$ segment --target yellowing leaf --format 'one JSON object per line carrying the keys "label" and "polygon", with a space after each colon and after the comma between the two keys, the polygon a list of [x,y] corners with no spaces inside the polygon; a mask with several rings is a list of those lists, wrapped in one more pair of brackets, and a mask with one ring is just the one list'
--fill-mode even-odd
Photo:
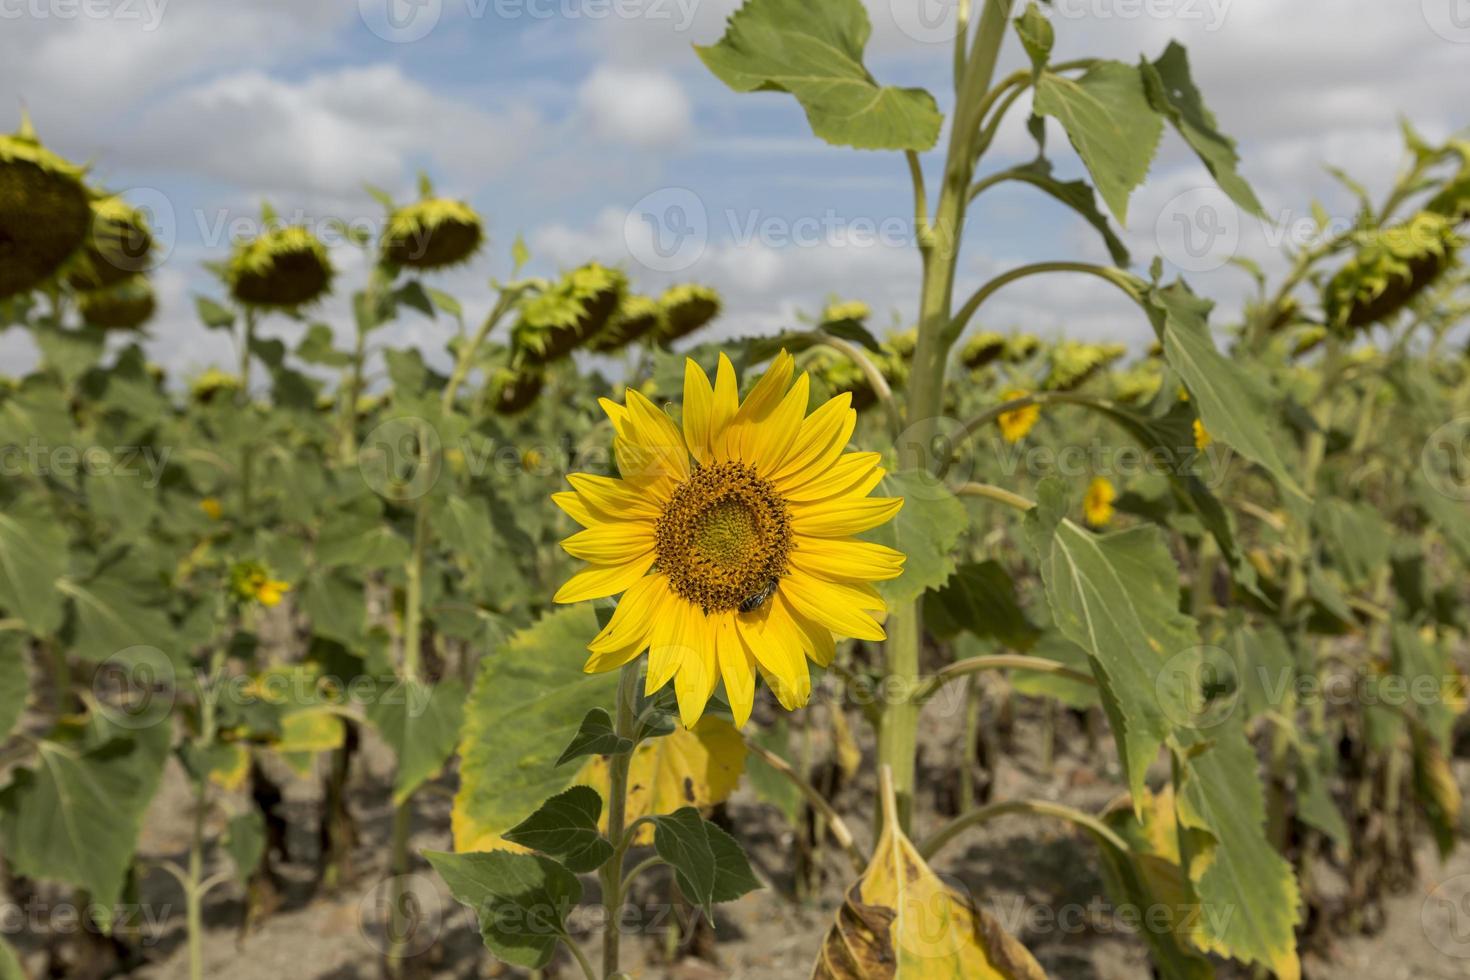
{"label": "yellowing leaf", "polygon": [[827,935],[812,974],[814,980],[887,980],[1043,980],[1045,973],[1022,944],[1004,932],[997,922],[968,898],[948,887],[930,868],[897,826],[891,778],[886,767],[882,779],[885,815],[884,830],[867,871],[849,890],[836,922]]}
{"label": "yellowing leaf", "polygon": [[[691,731],[680,726],[670,735],[646,741],[636,749],[630,766],[626,815],[629,823],[643,816],[670,814],[686,805],[704,809],[724,801],[735,790],[745,766],[746,746],[738,730],[719,716],[704,716]],[[575,783],[593,787],[606,799],[608,790],[608,765],[605,757],[594,757],[579,773]],[[638,832],[637,843],[652,843],[653,828],[645,826]],[[600,828],[606,833],[606,811],[600,819]]]}
{"label": "yellowing leaf", "polygon": [[343,719],[330,708],[313,707],[287,714],[281,721],[282,732],[280,738],[272,747],[290,769],[298,776],[304,778],[310,775],[316,755],[340,748],[345,742],[345,728]]}
{"label": "yellowing leaf", "polygon": [[226,791],[234,792],[243,788],[249,773],[250,765],[250,751],[242,744],[237,742],[221,743],[208,773],[209,780]]}

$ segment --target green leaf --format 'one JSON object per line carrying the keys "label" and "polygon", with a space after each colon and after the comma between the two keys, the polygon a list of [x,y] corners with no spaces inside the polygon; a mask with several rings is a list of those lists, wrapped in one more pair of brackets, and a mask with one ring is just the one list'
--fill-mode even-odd
{"label": "green leaf", "polygon": [[[1101,704],[1098,686],[1060,674],[1021,670],[1010,671],[1010,684],[1018,692],[1029,696],[1054,698],[1064,704],[1080,710]],[[1056,662],[1085,674],[1091,670],[1091,663],[1087,652],[1055,630],[1046,631],[1029,651],[1035,657]]]}
{"label": "green leaf", "polygon": [[652,817],[655,825],[654,846],[657,854],[674,869],[681,888],[687,898],[704,908],[706,915],[712,919],[713,897],[717,875],[715,855],[705,828],[706,822],[695,807],[684,807],[670,814]]}
{"label": "green leaf", "polygon": [[1025,611],[1020,607],[1011,575],[996,561],[962,564],[942,589],[925,594],[925,623],[937,637],[950,638],[965,630],[982,639],[997,639],[1006,646],[1021,651],[1030,650],[1043,632],[1027,618]]}
{"label": "green leaf", "polygon": [[214,300],[204,296],[195,296],[195,303],[197,314],[206,327],[213,329],[232,329],[235,322],[235,313]]}
{"label": "green leaf", "polygon": [[325,323],[313,323],[307,330],[295,349],[295,353],[298,358],[308,363],[332,367],[341,367],[349,365],[353,360],[350,354],[335,347],[331,328]]}
{"label": "green leaf", "polygon": [[463,315],[463,308],[459,301],[449,293],[433,287],[425,287],[426,292],[434,306],[454,317],[458,318]]}
{"label": "green leaf", "polygon": [[463,852],[497,845],[500,835],[532,813],[543,800],[569,786],[577,775],[575,767],[557,767],[562,746],[568,744],[591,708],[612,702],[618,681],[616,672],[588,675],[581,670],[587,642],[598,632],[597,618],[590,603],[560,609],[512,637],[506,646],[485,656],[467,705],[460,743],[461,787],[455,801],[453,819],[456,848]]}
{"label": "green leaf", "polygon": [[223,841],[223,847],[230,857],[235,869],[235,879],[242,887],[246,886],[265,855],[266,843],[266,828],[264,819],[260,811],[254,807],[232,818],[228,823]]}
{"label": "green leaf", "polygon": [[159,786],[171,739],[170,725],[161,724],[134,731],[123,731],[95,715],[91,726],[65,723],[50,738],[37,742],[38,760],[35,768],[16,769],[11,782],[0,794],[0,837],[16,873],[33,878],[63,882],[85,890],[105,909],[99,918],[110,930],[112,907],[120,898],[146,810]]}
{"label": "green leaf", "polygon": [[749,0],[730,17],[725,36],[714,46],[696,46],[697,53],[712,72],[737,92],[780,91],[791,93],[802,105],[815,134],[830,143],[868,149],[929,150],[937,142],[943,118],[932,95],[921,89],[879,86],[863,65],[863,53],[872,31],[868,15],[860,0],[827,0],[819,4],[798,0]]}
{"label": "green leaf", "polygon": [[1453,497],[1436,488],[1433,482],[1421,471],[1414,474],[1411,483],[1414,500],[1436,530],[1465,565],[1470,566],[1470,510],[1463,499]]}
{"label": "green leaf", "polygon": [[1142,800],[1145,774],[1176,722],[1193,716],[1183,676],[1166,666],[1170,658],[1199,646],[1194,619],[1179,612],[1179,571],[1158,528],[1142,525],[1097,537],[1062,516],[1067,512],[1066,493],[1059,480],[1047,479],[1038,486],[1038,506],[1026,514],[1025,532],[1036,553],[1048,601],[1061,634],[1088,652],[1135,801]]}
{"label": "green leaf", "polygon": [[27,639],[24,633],[12,631],[0,631],[0,744],[4,743],[14,729],[25,709],[30,692],[30,674],[27,655]]}
{"label": "green leaf", "polygon": [[504,834],[506,840],[556,858],[574,873],[588,873],[598,870],[613,854],[613,846],[597,831],[603,800],[596,790],[586,786],[574,786],[548,800],[529,817]]}
{"label": "green leaf", "polygon": [[[66,445],[73,439],[73,428],[68,398],[62,390],[49,381],[40,381],[26,385],[0,402],[0,445],[27,447],[39,441],[41,449]],[[41,476],[36,467],[27,466],[25,472],[31,475]]]}
{"label": "green leaf", "polygon": [[1235,141],[1218,130],[1216,119],[1207,107],[1191,75],[1186,49],[1176,42],[1170,42],[1163,55],[1150,65],[1145,63],[1143,67],[1156,106],[1197,154],[1223,191],[1238,205],[1251,214],[1264,217],[1265,212],[1249,184],[1238,172],[1239,157]]}
{"label": "green leaf", "polygon": [[1206,320],[1214,303],[1193,294],[1181,281],[1162,289],[1156,287],[1148,290],[1143,302],[1163,346],[1165,358],[1184,381],[1208,433],[1267,469],[1281,487],[1305,502],[1306,498],[1278,452],[1287,442],[1276,423],[1271,393],[1259,377],[1217,351]]}
{"label": "green leaf", "polygon": [[556,762],[558,767],[575,759],[591,755],[615,755],[630,752],[634,746],[633,740],[616,735],[611,716],[606,709],[599,707],[588,711],[575,735]]}
{"label": "green leaf", "polygon": [[435,305],[421,283],[416,280],[409,280],[394,293],[397,302],[406,305],[431,319],[435,319],[436,313]]}
{"label": "green leaf", "polygon": [[366,708],[367,717],[394,751],[398,761],[393,796],[395,805],[403,805],[421,785],[439,772],[454,751],[463,719],[465,692],[459,681],[444,680],[432,686],[417,680],[401,680]]}
{"label": "green leaf", "polygon": [[63,602],[55,584],[67,568],[67,535],[62,525],[37,504],[23,501],[19,506],[9,506],[0,513],[0,606],[9,617],[23,620],[31,632],[39,636],[48,636],[60,629],[63,617]]}
{"label": "green leaf", "polygon": [[1290,864],[1273,848],[1265,834],[1266,811],[1255,752],[1245,734],[1242,720],[1235,716],[1206,735],[1181,729],[1175,757],[1180,774],[1176,799],[1178,822],[1186,831],[1186,865],[1205,913],[1201,920],[1208,946],[1247,963],[1260,963],[1283,977],[1300,977],[1294,930],[1301,918],[1300,895]]}
{"label": "green leaf", "polygon": [[362,570],[393,568],[403,566],[410,556],[411,544],[389,524],[381,513],[381,506],[375,501],[362,498],[366,503],[367,511],[360,506],[350,510],[336,510],[325,515],[316,541],[315,556],[317,564],[324,568],[347,567]]}
{"label": "green leaf", "polygon": [[473,909],[480,923],[482,937],[488,949],[502,961],[536,971],[548,965],[566,933],[565,918],[581,899],[582,887],[576,876],[554,860],[543,856],[498,852],[459,854],[425,851],[424,856],[444,880],[457,901]]}
{"label": "green leaf", "polygon": [[143,646],[156,648],[168,655],[176,649],[176,632],[164,606],[167,598],[149,587],[146,572],[135,563],[120,562],[109,565],[92,578],[79,582],[63,578],[58,584],[58,592],[71,598],[74,610],[72,647],[77,656],[100,663],[130,647]]}
{"label": "green leaf", "polygon": [[715,862],[715,880],[711,893],[711,900],[717,904],[734,901],[746,894],[764,887],[751,870],[747,856],[737,841],[720,827],[709,821],[705,821],[704,826]]}
{"label": "green leaf", "polygon": [[1367,586],[1379,570],[1389,562],[1392,530],[1376,509],[1364,504],[1356,504],[1336,498],[1324,497],[1317,501],[1312,517],[1313,526],[1333,565],[1351,588]]}
{"label": "green leaf", "polygon": [[1058,119],[1087,168],[1104,201],[1120,222],[1126,224],[1127,203],[1132,190],[1144,181],[1162,133],[1162,119],[1151,104],[1139,68],[1116,61],[1100,61],[1075,81],[1048,71],[1041,72],[1036,85],[1034,112]]}
{"label": "green leaf", "polygon": [[891,607],[915,600],[927,590],[941,586],[949,579],[956,566],[955,547],[969,525],[968,511],[940,480],[922,469],[888,473],[875,491],[878,496],[903,497],[906,502],[893,520],[863,535],[864,539],[894,548],[907,556],[902,575],[896,579],[875,583],[878,590]]}
{"label": "green leaf", "polygon": [[518,233],[512,247],[513,275],[518,275],[521,269],[530,261],[531,253],[525,242],[523,234]]}
{"label": "green leaf", "polygon": [[1061,181],[1051,175],[1052,168],[1049,161],[1039,159],[1028,164],[1007,171],[1008,178],[1030,184],[1069,207],[1090,224],[1103,238],[1113,262],[1120,267],[1126,267],[1130,262],[1129,252],[1113,229],[1106,215],[1098,209],[1094,189],[1085,180]]}

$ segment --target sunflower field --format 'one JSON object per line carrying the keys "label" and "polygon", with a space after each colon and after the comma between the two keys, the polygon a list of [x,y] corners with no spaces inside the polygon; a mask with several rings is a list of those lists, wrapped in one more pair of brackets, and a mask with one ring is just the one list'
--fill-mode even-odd
{"label": "sunflower field", "polygon": [[[277,939],[287,977],[1109,978],[1342,976],[1341,949],[1390,928],[1409,893],[1435,977],[1468,975],[1470,876],[1445,877],[1464,827],[1470,551],[1470,292],[1461,254],[1470,233],[1470,137],[1431,142],[1404,123],[1403,167],[1390,187],[1348,182],[1360,205],[1346,227],[1316,208],[1316,233],[1279,274],[1237,261],[1254,297],[1235,318],[1117,234],[1163,138],[1183,140],[1242,213],[1265,215],[1179,44],[1122,60],[1057,60],[1046,6],[959,1],[947,120],[930,91],[880,83],[863,62],[871,26],[860,0],[747,0],[697,58],[731,90],[798,102],[816,140],[886,154],[912,183],[920,293],[896,318],[841,295],[772,334],[711,342],[725,298],[697,281],[642,295],[636,270],[589,261],[550,279],[527,275],[528,246],[491,240],[484,217],[424,179],[413,202],[376,192],[380,230],[342,229],[369,272],[342,275],[316,230],[263,210],[258,232],[216,256],[213,289],[194,298],[200,329],[229,337],[238,363],[186,378],[165,376],[139,346],[156,311],[154,242],[146,214],[46,146],[41,117],[0,138],[0,330],[26,332],[41,356],[30,373],[0,372],[0,979],[224,976],[290,915],[340,954],[334,973]],[[1071,210],[1102,238],[1112,264],[1058,259],[1010,267],[972,292],[957,289],[959,260],[971,204],[991,187],[1018,182],[1035,208]],[[1098,279],[1121,292],[1154,339],[1144,346],[1050,337],[987,317],[991,296],[1031,276]],[[473,324],[439,276],[477,256],[494,259],[487,318]],[[1029,95],[1036,156],[1021,166],[988,164],[998,126]],[[398,323],[438,326],[445,358],[381,340]],[[327,297],[350,297],[356,343],[341,347],[318,313]],[[1029,67],[999,76],[1002,47],[1023,50]],[[1048,145],[1046,117],[1069,137]]]}

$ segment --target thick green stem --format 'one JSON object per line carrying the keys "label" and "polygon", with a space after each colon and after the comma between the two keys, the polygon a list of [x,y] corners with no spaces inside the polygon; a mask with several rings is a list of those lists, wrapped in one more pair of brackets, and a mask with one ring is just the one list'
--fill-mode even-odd
{"label": "thick green stem", "polygon": [[[632,758],[631,752],[611,756],[609,768],[608,819],[608,838],[614,849],[614,855],[601,869],[601,880],[605,915],[602,964],[604,978],[618,974],[620,968],[621,908],[624,883],[623,866],[633,828],[626,828],[627,781]],[[639,677],[638,661],[634,660],[622,668],[617,696],[615,730],[618,736],[629,739],[634,738],[636,722],[635,707]]]}
{"label": "thick green stem", "polygon": [[[242,336],[239,348],[239,378],[240,386],[237,396],[237,405],[243,412],[251,406],[250,390],[253,341],[255,336],[256,316],[252,308],[247,307],[243,315]],[[241,446],[240,467],[240,523],[251,521],[252,493],[252,475],[254,450],[253,433],[247,431]]]}
{"label": "thick green stem", "polygon": [[190,980],[203,980],[203,924],[202,920],[204,831],[207,796],[206,780],[202,777],[195,780],[195,810],[188,863],[186,891],[186,921]]}
{"label": "thick green stem", "polygon": [[[921,704],[912,696],[920,687],[921,608],[917,602],[893,608],[887,623],[887,672],[884,688],[896,693],[884,706],[878,734],[878,755],[880,764],[889,766],[892,772],[900,827],[907,833],[911,823],[916,770],[917,730]],[[880,808],[875,819],[875,839],[881,835],[882,813]]]}
{"label": "thick green stem", "polygon": [[412,797],[402,802],[394,811],[391,847],[388,938],[388,970],[391,977],[398,978],[403,976],[411,925],[405,910],[405,888],[410,870],[410,841],[412,829]]}

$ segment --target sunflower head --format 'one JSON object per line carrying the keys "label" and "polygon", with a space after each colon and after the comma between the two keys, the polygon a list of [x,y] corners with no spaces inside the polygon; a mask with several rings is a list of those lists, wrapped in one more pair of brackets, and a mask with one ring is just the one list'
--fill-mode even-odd
{"label": "sunflower head", "polygon": [[1102,476],[1096,476],[1090,482],[1084,497],[1083,507],[1086,520],[1092,527],[1102,527],[1110,523],[1115,513],[1114,503],[1117,497],[1116,489],[1110,480]]}
{"label": "sunflower head", "polygon": [[91,213],[89,196],[83,182],[83,171],[45,148],[36,137],[28,119],[23,119],[19,133],[0,137],[0,299],[10,298],[48,283],[86,239]]}
{"label": "sunflower head", "polygon": [[242,561],[234,564],[230,571],[230,594],[238,605],[257,603],[268,608],[278,605],[286,592],[290,590],[289,583],[273,579],[267,566],[257,561]]}
{"label": "sunflower head", "polygon": [[117,285],[148,268],[154,241],[146,216],[114,195],[93,202],[89,236],[84,247],[72,260],[67,271],[67,281],[76,290],[89,291]]}
{"label": "sunflower head", "polygon": [[822,314],[821,321],[823,325],[834,324],[849,322],[863,323],[871,316],[870,306],[862,301],[830,302],[825,308]]}
{"label": "sunflower head", "polygon": [[1410,304],[1455,263],[1456,251],[1465,243],[1455,230],[1455,219],[1426,210],[1392,228],[1357,233],[1358,252],[1334,275],[1325,288],[1323,302],[1328,325],[1335,331],[1346,334],[1390,318]]}
{"label": "sunflower head", "polygon": [[1146,402],[1156,396],[1161,389],[1163,380],[1163,366],[1158,360],[1147,359],[1113,375],[1113,385],[1114,397],[1121,402],[1130,403]]}
{"label": "sunflower head", "polygon": [[152,317],[156,307],[154,291],[148,280],[141,275],[134,275],[108,287],[80,294],[78,305],[83,320],[89,325],[112,330],[137,330]]}
{"label": "sunflower head", "polygon": [[216,521],[221,520],[223,516],[223,508],[221,502],[216,497],[207,497],[200,500],[200,510],[210,519]]}
{"label": "sunflower head", "polygon": [[598,335],[608,324],[620,306],[627,287],[627,278],[621,271],[592,262],[574,270],[521,303],[519,320],[512,331],[512,344],[521,358],[530,363],[543,364],[563,358]]}
{"label": "sunflower head", "polygon": [[380,245],[383,258],[394,265],[420,270],[434,270],[456,265],[470,259],[485,241],[482,219],[467,203],[445,198],[429,198],[397,209],[391,214]]}
{"label": "sunflower head", "polygon": [[491,380],[491,405],[497,414],[508,416],[516,415],[530,408],[545,387],[545,372],[538,368],[524,367],[519,370],[507,368],[497,371]]}
{"label": "sunflower head", "polygon": [[611,353],[622,349],[648,336],[655,336],[661,333],[663,328],[663,311],[658,302],[648,297],[639,295],[627,295],[623,300],[617,312],[605,328],[591,340],[590,348],[601,353]]}
{"label": "sunflower head", "polygon": [[695,284],[683,284],[671,287],[662,294],[659,301],[663,314],[664,322],[661,339],[667,343],[686,337],[704,327],[718,316],[722,308],[722,301],[718,292],[712,288]]}
{"label": "sunflower head", "polygon": [[[997,419],[997,423],[1006,442],[1014,444],[1026,436],[1040,419],[1040,404],[1033,403],[1025,406],[1000,413]],[[1008,402],[1028,397],[1031,393],[1023,389],[1012,388],[1005,391],[1002,395],[1002,402]]]}
{"label": "sunflower head", "polygon": [[904,555],[855,537],[891,519],[903,500],[868,496],[884,477],[877,453],[846,452],[857,418],[845,393],[807,414],[810,382],[784,351],[741,402],[732,362],[722,354],[714,382],[692,360],[686,363],[681,426],[635,389],[628,389],[626,405],[602,401],[613,425],[619,479],[578,473],[568,479],[574,489],[554,495],[555,502],[584,529],[562,542],[568,553],[589,563],[561,588],[555,601],[574,602],[622,594],[615,615],[589,646],[588,671],[614,670],[648,650],[647,692],[673,681],[684,725],[693,726],[721,681],[739,725],[750,716],[757,673],[765,678],[785,708],[804,705],[812,689],[806,660],[830,664],[838,636],[880,641],[885,603],[871,583],[901,575]]}
{"label": "sunflower head", "polygon": [[1328,333],[1327,328],[1317,325],[1308,325],[1297,333],[1293,342],[1292,351],[1294,357],[1299,357],[1308,353],[1322,344],[1325,340]]}
{"label": "sunflower head", "polygon": [[1003,335],[993,331],[982,331],[971,337],[961,350],[960,360],[969,369],[978,370],[999,359],[1006,352],[1007,338]]}
{"label": "sunflower head", "polygon": [[190,395],[196,401],[202,404],[207,404],[223,393],[226,397],[240,390],[240,379],[235,375],[223,371],[217,368],[208,368],[190,383]]}
{"label": "sunflower head", "polygon": [[1005,360],[1010,363],[1021,363],[1031,358],[1041,348],[1041,342],[1037,337],[1027,334],[1018,334],[1008,337],[1005,354]]}
{"label": "sunflower head", "polygon": [[252,240],[238,244],[226,267],[226,279],[233,297],[242,304],[267,308],[292,309],[314,302],[329,293],[334,273],[325,245],[305,227],[287,226],[268,230]]}
{"label": "sunflower head", "polygon": [[827,392],[833,394],[845,392],[850,394],[852,408],[860,412],[876,403],[876,394],[866,375],[853,360],[825,346],[814,350],[806,362],[806,367]]}
{"label": "sunflower head", "polygon": [[1212,434],[1208,431],[1200,419],[1193,419],[1192,428],[1195,446],[1198,451],[1203,451],[1209,447],[1214,441]]}
{"label": "sunflower head", "polygon": [[1127,350],[1126,345],[1109,343],[1089,343],[1072,340],[1063,340],[1051,348],[1049,353],[1050,369],[1045,386],[1051,390],[1067,391],[1076,389],[1105,368],[1123,357]]}

